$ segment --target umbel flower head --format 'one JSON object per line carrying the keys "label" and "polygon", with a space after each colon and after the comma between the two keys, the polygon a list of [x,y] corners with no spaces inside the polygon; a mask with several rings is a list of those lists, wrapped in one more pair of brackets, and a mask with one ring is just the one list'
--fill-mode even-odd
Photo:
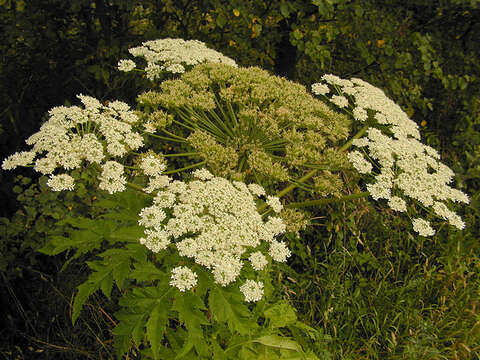
{"label": "umbel flower head", "polygon": [[197,64],[192,70],[181,75],[179,79],[165,81],[160,85],[161,91],[149,91],[140,95],[138,101],[140,105],[153,111],[163,110],[175,115],[175,126],[167,131],[185,136],[190,150],[192,146],[214,175],[249,182],[260,182],[271,192],[279,190],[285,182],[301,177],[304,170],[316,166],[336,173],[349,164],[344,153],[336,150],[348,136],[351,122],[346,115],[332,110],[323,102],[313,97],[303,85],[273,75],[257,67],[237,68],[224,64]]}
{"label": "umbel flower head", "polygon": [[[180,255],[191,259],[196,263],[210,270],[213,276],[214,282],[222,286],[226,286],[236,281],[245,265],[256,271],[261,271],[271,260],[283,262],[291,255],[285,243],[277,240],[277,236],[285,232],[285,225],[279,217],[273,216],[264,221],[256,208],[255,197],[261,190],[259,185],[250,186],[238,181],[231,182],[221,177],[215,177],[205,169],[193,171],[195,179],[189,182],[171,181],[156,193],[153,206],[144,208],[140,213],[139,224],[145,227],[145,236],[139,241],[154,252],[159,252],[172,244]],[[172,273],[171,285],[183,291],[196,285],[196,275],[186,267],[176,267]],[[248,301],[259,301],[264,286],[249,284],[240,288]],[[280,212],[282,205],[270,196],[268,201],[274,205],[274,212]]]}
{"label": "umbel flower head", "polygon": [[41,127],[39,131],[28,138],[25,143],[32,146],[32,151],[16,153],[4,160],[2,166],[4,170],[13,169],[19,166],[34,165],[35,170],[51,177],[47,183],[54,191],[73,190],[74,186],[74,180],[68,173],[54,174],[59,169],[68,171],[79,168],[86,162],[101,165],[102,169],[100,188],[110,192],[120,191],[124,189],[123,166],[111,159],[123,157],[130,151],[140,148],[143,144],[143,138],[133,127],[138,121],[138,117],[127,104],[119,101],[113,101],[105,105],[93,97],[82,95],[78,96],[84,107],[74,106],[69,107],[61,106],[52,108],[49,112],[49,118]]}
{"label": "umbel flower head", "polygon": [[[417,126],[401,108],[386,96],[383,91],[360,79],[345,80],[333,75],[323,75],[323,82],[312,85],[312,92],[324,96],[338,107],[345,107],[345,101],[350,101],[354,118],[358,121],[371,123],[372,127],[368,129],[365,137],[353,141],[353,145],[360,149],[349,152],[348,158],[354,167],[362,174],[371,174],[374,181],[366,185],[374,200],[385,199],[392,210],[400,212],[408,212],[406,199],[410,199],[413,205],[418,204],[459,229],[463,229],[465,225],[459,216],[449,209],[447,204],[454,202],[469,203],[468,196],[459,190],[453,188],[448,185],[453,180],[454,172],[440,161],[440,156],[436,150],[420,142],[420,133]],[[428,221],[416,217],[413,221],[413,230],[423,236],[432,236],[435,232]],[[328,98],[330,85],[339,94]],[[344,97],[340,102],[337,97]],[[374,167],[378,169],[375,173]]]}
{"label": "umbel flower head", "polygon": [[[203,42],[196,40],[188,40],[167,38],[143,42],[141,46],[129,49],[130,54],[136,57],[144,58],[147,63],[145,70],[148,79],[153,80],[160,78],[162,73],[180,74],[191,68],[196,64],[208,62],[215,63],[223,63],[237,67],[235,61],[214,50],[207,48]],[[136,68],[137,64],[133,61],[124,59],[119,61],[118,68],[120,71],[129,72]]]}

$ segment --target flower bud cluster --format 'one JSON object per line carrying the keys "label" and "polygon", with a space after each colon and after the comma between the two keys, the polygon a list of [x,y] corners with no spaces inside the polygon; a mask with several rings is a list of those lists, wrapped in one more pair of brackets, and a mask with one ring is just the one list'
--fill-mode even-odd
{"label": "flower bud cluster", "polygon": [[[207,48],[203,42],[196,40],[188,40],[167,38],[143,42],[141,46],[129,49],[130,54],[136,57],[144,58],[147,63],[145,70],[147,78],[153,81],[157,78],[160,78],[162,73],[181,74],[196,64],[209,62],[214,63],[222,63],[236,67],[235,61],[214,50]],[[119,61],[118,68],[121,71],[128,72],[134,70],[137,65],[133,60],[128,60],[124,59]]]}
{"label": "flower bud cluster", "polygon": [[[279,217],[273,216],[264,221],[258,212],[255,200],[256,194],[264,194],[263,189],[258,185],[249,185],[236,181],[232,182],[220,177],[215,177],[205,169],[193,171],[194,178],[191,182],[171,181],[156,193],[152,206],[144,208],[140,213],[139,224],[145,227],[145,236],[139,241],[155,253],[173,244],[180,256],[191,258],[196,263],[210,270],[216,283],[224,287],[236,281],[247,260],[254,271],[260,271],[271,261],[285,262],[290,255],[290,251],[284,242],[276,240],[277,236],[285,232],[286,226]],[[194,276],[184,269],[179,276],[180,269],[173,273],[171,284],[183,291],[194,286]],[[247,301],[258,301],[261,297],[263,286],[250,284],[241,288]],[[267,201],[277,213],[283,208],[276,197],[268,197]]]}
{"label": "flower bud cluster", "polygon": [[2,166],[4,170],[33,164],[36,171],[46,175],[50,175],[50,179],[47,183],[54,191],[73,190],[74,186],[74,180],[68,173],[54,174],[57,169],[71,170],[80,168],[84,162],[103,165],[100,187],[111,193],[124,190],[125,179],[123,175],[123,166],[109,159],[126,155],[131,150],[136,150],[143,145],[143,137],[133,129],[133,125],[138,122],[138,117],[127,104],[119,101],[113,101],[104,106],[95,98],[83,95],[78,96],[84,107],[74,106],[69,107],[63,106],[55,107],[49,111],[49,119],[41,127],[39,131],[31,136],[26,140],[27,144],[33,146],[32,151],[16,153],[4,160]]}
{"label": "flower bud cluster", "polygon": [[[407,202],[399,194],[416,201],[433,212],[437,216],[446,220],[453,226],[463,230],[465,225],[461,218],[447,207],[446,202],[455,202],[468,203],[469,199],[466,194],[449,186],[454,175],[452,170],[439,161],[441,157],[436,150],[420,142],[420,135],[417,124],[411,120],[405,112],[379,89],[360,79],[345,80],[333,75],[323,75],[324,84],[320,83],[312,85],[312,92],[322,95],[330,94],[326,87],[333,87],[339,95],[333,95],[329,100],[339,107],[345,107],[345,101],[350,101],[353,109],[352,115],[357,121],[364,122],[370,118],[374,124],[380,125],[383,131],[375,127],[369,128],[365,137],[353,141],[353,145],[364,152],[354,150],[348,154],[349,161],[361,174],[373,174],[375,181],[366,186],[374,200],[385,199],[394,211],[407,212]],[[413,222],[413,229],[422,236],[432,236],[435,232],[427,221],[416,218]],[[372,173],[372,159],[379,170],[377,174]]]}

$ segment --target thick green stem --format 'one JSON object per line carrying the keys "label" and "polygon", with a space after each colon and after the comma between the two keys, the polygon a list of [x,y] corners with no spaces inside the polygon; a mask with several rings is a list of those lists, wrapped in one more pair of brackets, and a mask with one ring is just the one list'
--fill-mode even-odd
{"label": "thick green stem", "polygon": [[207,163],[205,162],[207,161],[204,161],[191,165],[178,169],[173,170],[164,172],[162,173],[165,175],[176,173],[193,168],[201,166]]}
{"label": "thick green stem", "polygon": [[340,151],[345,151],[349,149],[347,148],[350,148],[354,140],[359,138],[362,136],[363,136],[370,126],[366,124],[349,140],[340,148]]}
{"label": "thick green stem", "polygon": [[313,200],[301,202],[291,203],[284,206],[287,208],[300,208],[312,206],[319,206],[328,204],[333,203],[349,201],[369,196],[370,194],[367,190],[367,192],[358,193],[349,195],[339,198],[330,198]]}
{"label": "thick green stem", "polygon": [[[298,186],[297,183],[303,183],[314,176],[320,169],[313,169],[294,183],[285,188],[275,195],[280,198],[293,190]],[[358,132],[339,149],[340,151],[344,151],[348,150],[351,146],[354,140],[360,138],[366,132],[369,127],[368,125],[364,125]],[[266,208],[267,204],[262,204],[258,209],[259,212],[263,211]]]}
{"label": "thick green stem", "polygon": [[143,134],[146,134],[151,137],[160,139],[170,141],[184,143],[188,141],[180,139],[174,138],[173,138],[157,135],[150,133],[146,132]]}
{"label": "thick green stem", "polygon": [[190,156],[197,155],[200,153],[198,152],[187,152],[185,153],[178,153],[166,154],[162,154],[162,156],[167,157],[173,157]]}
{"label": "thick green stem", "polygon": [[165,128],[161,128],[160,130],[164,132],[166,134],[172,137],[180,140],[187,141],[187,139],[183,137],[172,133],[166,130]]}
{"label": "thick green stem", "polygon": [[145,193],[145,192],[141,186],[128,182],[127,181],[125,185],[130,188],[140,192]]}

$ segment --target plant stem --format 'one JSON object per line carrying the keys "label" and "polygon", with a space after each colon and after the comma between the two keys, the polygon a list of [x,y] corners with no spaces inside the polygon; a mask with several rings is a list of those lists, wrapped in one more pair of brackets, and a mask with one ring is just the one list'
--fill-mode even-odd
{"label": "plant stem", "polygon": [[340,151],[345,151],[349,149],[347,148],[350,148],[354,140],[359,138],[362,136],[363,136],[370,126],[366,124],[359,130],[359,131],[340,148]]}
{"label": "plant stem", "polygon": [[[351,146],[354,140],[361,137],[365,133],[369,127],[368,125],[364,125],[358,132],[339,149],[340,151],[344,151],[348,150]],[[280,198],[295,189],[299,185],[295,184],[291,184],[276,194],[276,196]],[[305,175],[296,181],[296,183],[303,183],[315,175],[319,169],[313,169]],[[258,209],[259,212],[263,211],[266,208],[267,204],[262,204]]]}
{"label": "plant stem", "polygon": [[166,154],[162,154],[162,156],[167,157],[175,157],[188,156],[197,155],[200,153],[198,152],[187,152],[185,153],[178,153]]}
{"label": "plant stem", "polygon": [[181,171],[186,170],[206,164],[206,161],[204,161],[191,165],[178,169],[173,170],[164,172],[162,173],[165,175],[181,172]]}
{"label": "plant stem", "polygon": [[183,137],[172,133],[168,131],[164,128],[159,129],[168,135],[172,137],[177,139],[186,141],[187,139]]}
{"label": "plant stem", "polygon": [[339,198],[331,198],[312,200],[300,202],[292,203],[285,205],[285,208],[301,208],[311,206],[315,206],[324,205],[332,203],[343,202],[357,199],[369,196],[370,194],[368,191],[349,195]]}
{"label": "plant stem", "polygon": [[145,193],[145,192],[141,186],[128,182],[126,182],[126,186],[137,191],[139,191],[143,193]]}
{"label": "plant stem", "polygon": [[143,134],[146,134],[151,137],[160,139],[170,141],[184,143],[187,141],[185,140],[178,139],[174,138],[171,138],[163,136],[157,135],[150,133],[146,132]]}

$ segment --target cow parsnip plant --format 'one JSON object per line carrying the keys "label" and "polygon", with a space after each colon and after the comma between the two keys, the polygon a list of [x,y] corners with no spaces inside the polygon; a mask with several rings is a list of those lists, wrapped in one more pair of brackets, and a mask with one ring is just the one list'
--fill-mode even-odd
{"label": "cow parsnip plant", "polygon": [[[114,283],[121,293],[114,337],[118,356],[128,353],[139,353],[155,359],[178,359],[187,356],[200,359],[317,359],[312,349],[322,340],[321,332],[297,320],[295,310],[281,298],[281,290],[272,286],[272,272],[276,262],[285,262],[292,255],[287,243],[308,223],[295,209],[321,206],[333,201],[346,201],[371,195],[374,200],[386,200],[389,207],[412,218],[413,230],[425,237],[434,234],[431,224],[417,214],[434,215],[461,229],[464,223],[450,208],[452,202],[468,202],[467,195],[448,186],[454,174],[440,162],[437,151],[421,143],[417,127],[384,93],[359,79],[343,80],[328,74],[312,87],[313,94],[326,97],[327,103],[314,98],[303,86],[269,74],[258,68],[240,68],[231,60],[197,42],[191,43],[178,38],[148,42],[130,52],[147,60],[147,66],[140,70],[132,60],[120,60],[119,70],[145,72],[157,89],[139,95],[137,112],[121,101],[111,101],[105,104],[92,97],[79,95],[82,106],[58,107],[51,110],[47,122],[27,142],[33,150],[14,154],[2,162],[3,170],[29,165],[49,178],[47,185],[54,191],[70,191],[85,181],[94,182],[100,198],[83,217],[65,217],[58,226],[69,225],[62,235],[52,236],[42,252],[53,255],[72,250],[75,258],[84,255],[92,272],[78,288],[73,307],[72,321],[77,319],[88,297],[99,290],[110,299]],[[341,195],[344,184],[339,172],[351,166],[367,180],[373,179],[364,193]],[[177,145],[168,153],[154,152],[165,141]],[[183,158],[186,166],[175,166],[177,158]],[[359,149],[348,152],[353,145]]]}

